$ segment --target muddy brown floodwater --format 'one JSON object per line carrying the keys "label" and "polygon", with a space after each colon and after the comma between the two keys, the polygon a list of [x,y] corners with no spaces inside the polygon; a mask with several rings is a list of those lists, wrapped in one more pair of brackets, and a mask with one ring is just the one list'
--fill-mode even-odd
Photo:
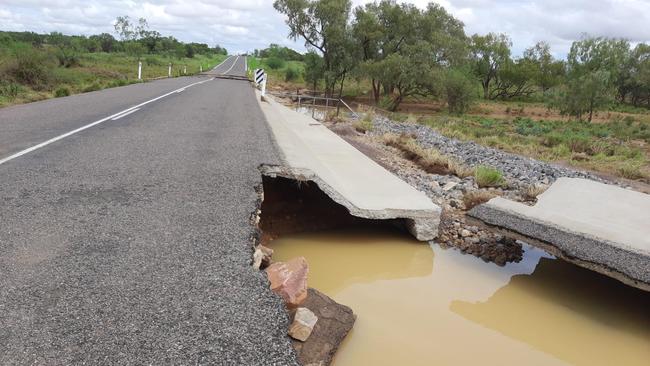
{"label": "muddy brown floodwater", "polygon": [[271,242],[276,262],[304,255],[310,264],[309,285],[327,294],[339,302],[350,306],[358,316],[356,324],[337,354],[333,364],[337,366],[360,365],[575,365],[648,365],[650,358],[650,295],[611,279],[553,258],[544,252],[532,247],[526,247],[523,261],[500,267],[454,250],[417,242],[400,233],[378,229],[288,235]]}

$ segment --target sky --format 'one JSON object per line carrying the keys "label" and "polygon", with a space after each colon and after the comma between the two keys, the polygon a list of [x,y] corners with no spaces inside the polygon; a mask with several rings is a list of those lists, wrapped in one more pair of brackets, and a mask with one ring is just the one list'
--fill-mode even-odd
{"label": "sky", "polygon": [[[114,33],[112,24],[117,16],[128,15],[132,18],[144,17],[148,20],[150,28],[183,41],[223,45],[233,54],[266,47],[270,43],[285,45],[304,52],[304,42],[287,39],[288,29],[282,16],[273,9],[271,0],[162,0],[158,1],[114,0],[0,0],[0,30],[31,31],[42,33],[57,31],[67,34],[78,34],[89,35],[105,32]],[[436,0],[463,23],[467,34],[495,32],[507,33],[512,38],[514,55],[518,55],[538,41],[545,40],[551,45],[552,52],[558,57],[565,57],[573,40],[579,39],[583,34],[626,38],[633,42],[650,42],[650,0],[505,0],[499,1],[477,0]],[[419,7],[425,7],[429,0],[409,0]],[[354,7],[373,0],[353,0]]]}

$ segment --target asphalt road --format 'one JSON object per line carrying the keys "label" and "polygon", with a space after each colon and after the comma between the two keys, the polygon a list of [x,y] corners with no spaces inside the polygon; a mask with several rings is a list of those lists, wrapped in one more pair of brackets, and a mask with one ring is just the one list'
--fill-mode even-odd
{"label": "asphalt road", "polygon": [[[251,236],[253,232],[249,219],[258,198],[254,188],[262,183],[257,167],[262,163],[278,163],[278,156],[251,87],[246,82],[202,76],[163,80],[24,105],[0,110],[0,365],[154,364],[278,365],[295,364],[295,356],[286,335],[287,319],[281,300],[270,292],[265,276],[251,267]],[[210,73],[244,75],[244,57],[232,57]],[[103,121],[66,137],[56,138],[97,121]],[[24,150],[49,140],[44,146],[20,155]]]}

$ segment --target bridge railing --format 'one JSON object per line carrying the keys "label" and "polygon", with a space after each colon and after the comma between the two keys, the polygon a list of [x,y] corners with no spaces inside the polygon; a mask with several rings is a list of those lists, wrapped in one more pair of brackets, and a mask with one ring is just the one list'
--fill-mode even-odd
{"label": "bridge railing", "polygon": [[306,94],[274,92],[266,92],[269,94],[280,97],[290,99],[297,104],[297,108],[306,107],[312,109],[312,117],[314,117],[315,108],[336,109],[336,116],[339,116],[341,108],[345,108],[354,118],[359,118],[359,116],[345,101],[340,98],[334,98],[324,97]]}

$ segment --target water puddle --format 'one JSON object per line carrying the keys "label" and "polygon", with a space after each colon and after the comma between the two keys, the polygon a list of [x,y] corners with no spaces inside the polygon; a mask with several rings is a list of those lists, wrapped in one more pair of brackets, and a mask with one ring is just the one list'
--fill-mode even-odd
{"label": "water puddle", "polygon": [[614,280],[554,259],[542,251],[528,246],[521,263],[499,267],[469,255],[417,242],[400,233],[375,229],[287,235],[272,242],[271,246],[275,251],[274,260],[279,261],[305,255],[310,265],[309,284],[352,308],[358,316],[356,324],[337,354],[333,364],[337,366],[358,365],[567,365],[647,365],[650,357],[650,294],[623,285]]}

